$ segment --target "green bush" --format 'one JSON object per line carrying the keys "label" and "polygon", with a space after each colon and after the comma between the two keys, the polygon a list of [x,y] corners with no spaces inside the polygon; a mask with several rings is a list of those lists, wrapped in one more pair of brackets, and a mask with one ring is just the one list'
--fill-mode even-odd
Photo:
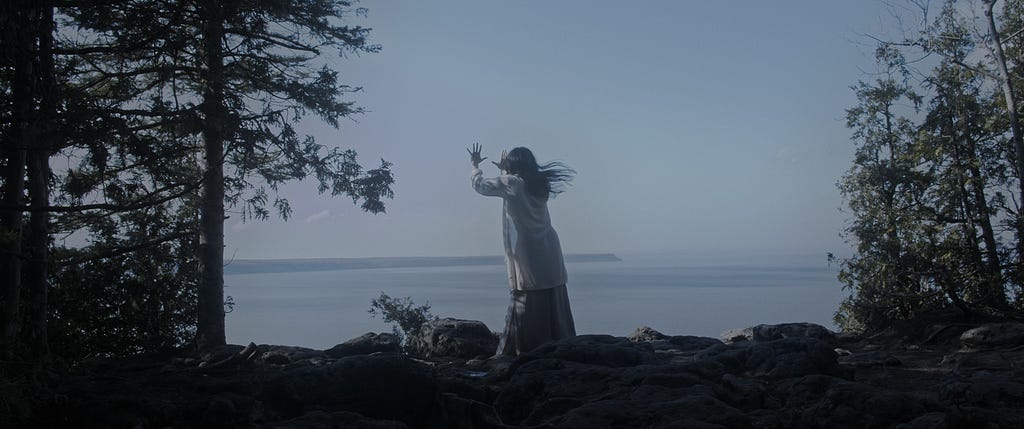
{"label": "green bush", "polygon": [[371,300],[371,308],[367,311],[374,317],[380,316],[384,322],[392,324],[393,333],[402,340],[403,348],[408,349],[411,341],[417,334],[421,326],[427,322],[438,318],[431,314],[429,303],[418,306],[408,297],[400,299],[391,297],[382,291],[379,298]]}

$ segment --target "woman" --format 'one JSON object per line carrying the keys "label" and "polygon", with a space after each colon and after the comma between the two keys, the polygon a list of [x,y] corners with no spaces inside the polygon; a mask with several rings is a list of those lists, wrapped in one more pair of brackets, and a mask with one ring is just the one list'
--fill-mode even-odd
{"label": "woman", "polygon": [[502,151],[501,161],[493,163],[505,173],[495,178],[484,178],[478,165],[487,157],[481,157],[481,146],[475,143],[469,151],[472,165],[472,186],[480,195],[501,197],[503,201],[503,236],[512,296],[506,318],[506,324],[497,351],[497,355],[514,355],[528,351],[545,342],[575,336],[575,329],[566,289],[567,276],[558,236],[551,224],[547,204],[548,199],[562,191],[561,185],[569,182],[574,172],[563,164],[555,162],[539,166],[531,151],[523,147],[518,147],[509,152]]}

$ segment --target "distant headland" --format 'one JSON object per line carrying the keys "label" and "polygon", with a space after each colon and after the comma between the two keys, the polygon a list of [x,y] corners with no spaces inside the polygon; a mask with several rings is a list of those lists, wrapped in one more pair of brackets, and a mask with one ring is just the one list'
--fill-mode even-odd
{"label": "distant headland", "polygon": [[[360,269],[458,266],[501,265],[505,264],[504,256],[470,256],[466,257],[380,257],[358,258],[322,258],[300,259],[244,259],[231,261],[224,268],[225,275],[244,274],[321,271]],[[565,261],[573,263],[586,262],[606,262],[621,261],[620,257],[610,253],[594,253],[590,254],[565,254]]]}

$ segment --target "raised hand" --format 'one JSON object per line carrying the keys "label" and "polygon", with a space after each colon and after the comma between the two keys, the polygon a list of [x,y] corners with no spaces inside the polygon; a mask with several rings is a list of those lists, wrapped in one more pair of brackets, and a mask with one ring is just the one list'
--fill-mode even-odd
{"label": "raised hand", "polygon": [[498,170],[506,171],[507,173],[507,150],[503,149],[500,156],[500,160],[501,161],[497,162],[492,161],[492,165],[493,164],[500,169]]}
{"label": "raised hand", "polygon": [[479,143],[474,143],[471,148],[466,148],[470,155],[471,161],[474,168],[478,168],[479,164],[484,160],[488,158],[484,157],[481,157],[482,147]]}

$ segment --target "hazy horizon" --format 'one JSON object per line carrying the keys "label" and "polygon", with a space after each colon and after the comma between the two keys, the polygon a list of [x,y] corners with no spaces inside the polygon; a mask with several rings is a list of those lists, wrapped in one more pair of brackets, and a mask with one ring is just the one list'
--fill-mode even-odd
{"label": "hazy horizon", "polygon": [[[825,266],[823,257],[808,267],[805,262],[787,265],[755,266],[736,260],[732,266],[687,266],[655,257],[635,257],[616,262],[566,263],[569,274],[568,291],[578,332],[585,334],[607,334],[624,336],[641,326],[649,326],[669,335],[698,335],[716,337],[723,330],[765,323],[810,322],[833,328],[832,314],[845,294],[835,276],[838,268]],[[482,321],[492,330],[502,329],[508,303],[508,285],[505,267],[494,265],[388,268],[239,274],[225,276],[225,293],[233,297],[235,308],[226,318],[230,342],[238,344],[256,343],[296,345],[324,349],[367,332],[389,332],[391,325],[367,313],[373,299],[384,293],[396,298],[408,297],[418,304],[430,304],[432,315]]]}
{"label": "hazy horizon", "polygon": [[[711,252],[691,251],[676,251],[674,252],[631,252],[621,253],[611,252],[565,253],[566,263],[611,262],[631,262],[637,259],[685,267],[718,266],[785,266],[800,265],[809,266],[822,264],[827,265],[837,265],[827,260],[827,252],[769,252],[747,251]],[[362,268],[374,269],[379,268],[453,266],[452,260],[465,259],[472,262],[465,265],[482,265],[481,260],[488,259],[487,264],[496,265],[505,265],[504,254],[492,254],[488,255],[446,255],[424,256],[372,256],[338,257],[284,258],[236,258],[226,260],[225,275],[248,274],[252,272],[237,273],[231,266],[235,263],[292,263],[334,261],[401,261],[405,260],[420,261],[435,260],[445,262],[438,265],[367,266]],[[842,258],[848,255],[835,255]]]}

